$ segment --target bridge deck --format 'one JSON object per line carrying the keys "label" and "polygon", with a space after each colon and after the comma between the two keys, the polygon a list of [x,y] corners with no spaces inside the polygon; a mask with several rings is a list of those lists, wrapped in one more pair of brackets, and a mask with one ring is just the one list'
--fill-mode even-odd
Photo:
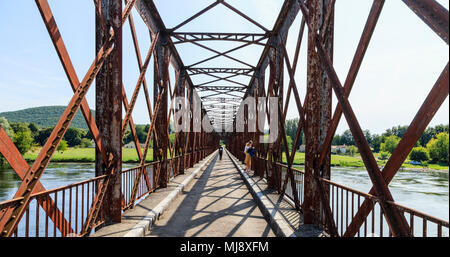
{"label": "bridge deck", "polygon": [[[167,188],[157,190],[148,197],[136,205],[134,209],[129,210],[124,213],[122,223],[103,227],[92,236],[107,236],[186,237],[232,237],[260,237],[287,236],[321,236],[321,231],[314,230],[312,231],[301,224],[301,215],[284,199],[267,188],[265,180],[242,172],[243,165],[235,160],[236,165],[225,151],[221,161],[216,151],[182,175],[177,176],[169,183]],[[180,192],[176,194],[177,188]],[[181,190],[180,185],[184,185]]]}
{"label": "bridge deck", "polygon": [[197,236],[204,237],[208,236],[223,237],[235,236],[246,237],[266,237],[275,235],[257,205],[252,196],[235,167],[225,152],[221,161],[218,156],[213,160],[210,166],[191,183],[185,189],[181,195],[177,197],[162,216],[155,223],[151,230],[147,235],[151,237],[160,236],[169,236],[188,237]]}

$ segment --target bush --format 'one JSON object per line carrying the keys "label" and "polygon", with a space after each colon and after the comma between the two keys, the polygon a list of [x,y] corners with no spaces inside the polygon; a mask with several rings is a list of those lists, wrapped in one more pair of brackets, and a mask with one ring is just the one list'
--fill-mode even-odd
{"label": "bush", "polygon": [[[0,117],[0,125],[9,137],[12,139],[14,138],[14,132],[9,123],[7,119],[3,117]],[[7,163],[4,157],[0,154],[0,167],[5,165]]]}
{"label": "bush", "polygon": [[57,148],[58,151],[61,151],[61,153],[68,149],[68,145],[67,141],[63,140],[62,139]]}
{"label": "bush", "polygon": [[437,138],[433,138],[427,143],[426,147],[428,151],[430,157],[432,161],[436,163],[439,162],[449,163],[449,134],[446,132],[442,132],[444,133],[440,133],[435,137]]}
{"label": "bush", "polygon": [[64,136],[64,140],[66,140],[69,146],[72,147],[76,146],[81,144],[82,137],[83,135],[83,131],[80,129],[72,128],[68,128]]}
{"label": "bush", "polygon": [[416,161],[421,162],[428,161],[429,157],[427,149],[423,147],[414,147],[411,152],[409,156],[409,159],[413,161]]}
{"label": "bush", "polygon": [[81,141],[81,147],[83,148],[87,148],[92,146],[91,140],[87,139],[88,138],[83,138]]}
{"label": "bush", "polygon": [[19,130],[14,136],[14,143],[21,154],[24,154],[30,150],[33,142],[33,139],[31,135],[31,131],[27,128],[27,130]]}
{"label": "bush", "polygon": [[354,156],[357,152],[358,150],[355,146],[351,145],[353,146],[349,146],[348,149],[348,153],[352,156]]}
{"label": "bush", "polygon": [[394,135],[392,135],[385,138],[383,143],[381,143],[380,147],[380,151],[387,152],[389,152],[391,155],[397,146],[400,140],[400,138]]}
{"label": "bush", "polygon": [[389,158],[390,154],[389,152],[384,151],[380,151],[379,159],[381,160],[385,160]]}

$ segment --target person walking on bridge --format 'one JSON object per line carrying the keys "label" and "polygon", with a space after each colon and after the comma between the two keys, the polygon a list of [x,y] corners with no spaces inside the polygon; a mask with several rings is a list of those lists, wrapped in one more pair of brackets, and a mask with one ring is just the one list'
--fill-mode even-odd
{"label": "person walking on bridge", "polygon": [[219,155],[221,161],[222,159],[223,152],[223,148],[221,145],[219,148]]}

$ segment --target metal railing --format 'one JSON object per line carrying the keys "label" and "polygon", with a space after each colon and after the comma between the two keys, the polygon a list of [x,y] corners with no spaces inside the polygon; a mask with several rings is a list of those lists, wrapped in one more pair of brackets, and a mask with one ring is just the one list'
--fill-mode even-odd
{"label": "metal railing", "polygon": [[[49,237],[74,236],[80,233],[91,206],[94,200],[96,189],[96,184],[104,179],[107,176],[103,175],[76,183],[37,193],[32,195],[30,203],[14,233],[13,236],[34,237]],[[20,203],[21,198],[11,199],[0,203],[0,209],[2,213],[8,207],[12,207]],[[101,215],[97,222],[96,226],[102,225],[103,221]]]}
{"label": "metal railing", "polygon": [[[97,177],[61,187],[32,194],[30,202],[22,218],[13,235],[15,237],[62,237],[77,236],[82,233],[82,229],[94,200],[98,185],[107,175],[103,175]],[[140,181],[138,186],[135,204],[141,199],[158,189],[157,174],[155,174],[159,169],[160,161],[144,164],[146,173],[142,173]],[[122,209],[124,210],[130,205],[133,188],[138,172],[142,167],[134,167],[122,171]],[[180,174],[180,163],[184,161],[186,156],[191,155],[190,153],[184,156],[178,156],[167,160],[168,164],[168,180],[172,179]],[[14,199],[0,202],[0,218],[3,216],[7,208],[17,206],[23,198],[16,198]],[[194,154],[198,160],[203,159],[206,155],[212,153],[208,150],[202,150]],[[100,211],[100,213],[95,226],[97,227],[105,223]],[[185,164],[185,169],[189,168],[193,165]],[[150,187],[147,186],[147,178],[149,182]]]}
{"label": "metal railing", "polygon": [[[329,189],[329,202],[334,222],[340,236],[348,236],[344,234],[355,216],[365,199],[371,203],[372,210],[366,218],[355,236],[358,237],[388,237],[393,236],[391,232],[383,212],[379,204],[379,200],[376,196],[365,193],[323,178],[319,178],[325,188]],[[394,202],[387,202],[400,210],[407,220],[410,228],[411,235],[421,237],[449,237],[449,222],[432,216]],[[304,195],[304,177],[305,173],[303,170],[292,168],[299,201],[303,205]],[[257,174],[267,179],[268,160],[259,157],[255,157],[253,167]],[[275,170],[281,175],[281,187],[285,182],[288,165],[280,163],[274,163]],[[287,178],[287,184],[284,196],[293,201],[294,197],[289,178]],[[325,218],[325,213],[322,213],[317,224],[323,227],[325,231],[329,231]]]}
{"label": "metal railing", "polygon": [[[324,187],[329,187],[330,191],[329,200],[334,219],[339,235],[343,236],[348,228],[350,223],[360,208],[364,200],[368,200],[373,209],[365,219],[356,236],[361,237],[390,237],[392,234],[386,221],[383,211],[380,207],[378,197],[341,185],[326,179],[321,178]],[[449,236],[449,222],[432,216],[394,202],[389,201],[388,204],[392,205],[399,209],[406,219],[410,228],[411,235],[423,237],[438,237]],[[322,223],[326,228],[324,219]]]}

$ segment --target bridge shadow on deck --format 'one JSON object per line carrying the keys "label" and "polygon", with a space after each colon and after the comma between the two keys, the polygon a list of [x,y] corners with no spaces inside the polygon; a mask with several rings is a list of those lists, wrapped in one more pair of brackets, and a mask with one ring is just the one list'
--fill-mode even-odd
{"label": "bridge shadow on deck", "polygon": [[153,237],[158,236],[163,237],[167,236],[186,237],[205,236],[222,237],[242,236],[261,237],[275,236],[269,225],[262,214],[235,167],[225,152],[221,161],[217,155],[206,170],[197,178],[192,181],[154,224],[147,236]]}

